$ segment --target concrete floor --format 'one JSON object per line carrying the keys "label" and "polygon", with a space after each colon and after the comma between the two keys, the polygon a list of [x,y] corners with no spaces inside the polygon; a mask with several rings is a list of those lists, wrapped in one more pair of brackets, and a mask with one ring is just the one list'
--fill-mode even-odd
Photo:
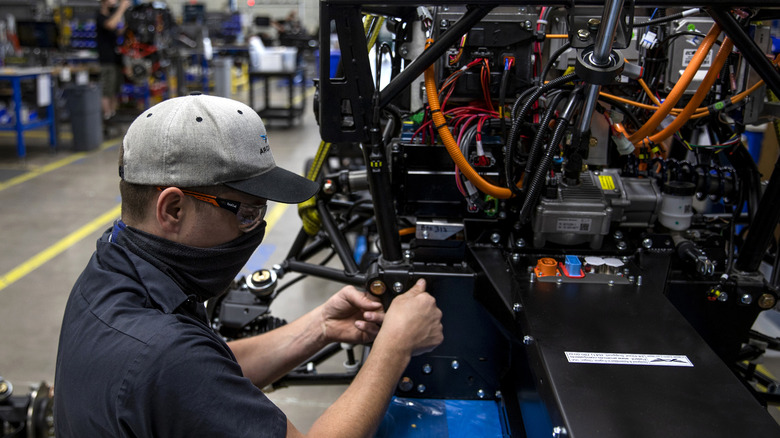
{"label": "concrete floor", "polygon": [[[63,129],[60,147],[56,153],[49,150],[44,132],[27,133],[28,154],[25,160],[17,159],[14,136],[0,135],[0,275],[0,347],[0,375],[14,384],[18,394],[24,392],[27,385],[42,381],[53,382],[59,329],[64,306],[71,287],[93,251],[95,241],[118,215],[119,198],[117,168],[118,145],[124,130],[118,129],[97,149],[86,152],[75,151],[67,129]],[[318,129],[310,110],[310,97],[306,113],[300,124],[291,129],[270,127],[268,134],[277,164],[302,174],[304,161],[315,153],[319,143]],[[282,408],[299,430],[306,431],[320,414],[343,390],[344,386],[289,387],[270,393],[269,397]],[[281,206],[268,209],[282,214],[269,228],[265,241],[245,269],[246,273],[281,262],[301,224],[295,206]],[[322,302],[339,286],[322,280],[307,279],[284,292],[273,304],[273,315],[291,320]],[[779,335],[777,318],[762,318],[761,325],[769,334]],[[780,376],[780,359],[775,355],[768,358],[765,365],[774,375]],[[322,366],[322,371],[338,371],[345,357],[336,357]],[[779,418],[777,408],[769,408]]]}

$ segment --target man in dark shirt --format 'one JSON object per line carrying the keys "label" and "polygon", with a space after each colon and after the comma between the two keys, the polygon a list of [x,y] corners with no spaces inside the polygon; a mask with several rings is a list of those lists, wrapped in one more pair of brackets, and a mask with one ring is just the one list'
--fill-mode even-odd
{"label": "man in dark shirt", "polygon": [[130,0],[121,0],[117,7],[117,0],[100,0],[100,7],[96,19],[96,38],[102,90],[102,111],[105,120],[115,115],[118,104],[118,96],[123,79],[121,70],[122,58],[117,49],[117,38],[124,13],[131,5]]}
{"label": "man in dark shirt", "polygon": [[169,99],[143,112],[128,129],[120,154],[122,218],[98,240],[96,251],[74,286],[63,317],[55,380],[55,429],[59,437],[179,437],[303,436],[259,389],[276,380],[331,342],[374,343],[370,354],[348,389],[314,424],[308,436],[361,437],[374,434],[395,387],[412,355],[432,350],[442,341],[441,313],[422,281],[395,299],[386,312],[376,298],[347,285],[319,307],[287,325],[259,336],[226,343],[211,330],[202,302],[224,291],[264,238],[266,200],[295,204],[312,197],[319,185],[275,165],[263,123],[250,107],[230,99],[200,95]]}

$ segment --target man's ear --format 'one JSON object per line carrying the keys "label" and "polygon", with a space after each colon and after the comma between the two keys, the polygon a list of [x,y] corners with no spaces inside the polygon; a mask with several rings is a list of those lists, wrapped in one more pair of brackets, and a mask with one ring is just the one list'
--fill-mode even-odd
{"label": "man's ear", "polygon": [[165,234],[178,234],[181,229],[184,210],[183,205],[185,201],[185,196],[179,188],[174,187],[170,187],[163,190],[158,197],[156,205],[156,214],[157,224]]}

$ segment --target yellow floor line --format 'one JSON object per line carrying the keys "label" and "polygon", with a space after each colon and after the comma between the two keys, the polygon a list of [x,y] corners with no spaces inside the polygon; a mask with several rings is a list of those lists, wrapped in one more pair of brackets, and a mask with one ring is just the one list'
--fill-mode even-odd
{"label": "yellow floor line", "polygon": [[267,223],[266,228],[266,236],[278,221],[289,206],[289,204],[276,203],[270,210],[267,214],[265,219]]}
{"label": "yellow floor line", "polygon": [[6,274],[0,277],[0,290],[12,284],[52,259],[94,232],[108,226],[112,222],[120,216],[121,206],[118,205],[79,229],[75,231],[48,248],[29,259]]}
{"label": "yellow floor line", "polygon": [[[121,205],[118,205],[79,229],[57,242],[53,245],[29,259],[6,274],[0,277],[0,290],[1,290],[17,281],[63,252],[94,232],[106,227],[120,216],[121,209]],[[289,206],[288,204],[284,204],[278,203],[273,206],[269,212],[266,219],[267,224],[266,233],[268,233],[278,221]]]}
{"label": "yellow floor line", "polygon": [[60,160],[31,170],[23,174],[0,183],[0,191],[4,190],[8,188],[22,183],[41,175],[57,169],[79,160],[92,153],[103,151],[118,144],[116,139],[112,139],[103,142],[95,151],[78,152]]}

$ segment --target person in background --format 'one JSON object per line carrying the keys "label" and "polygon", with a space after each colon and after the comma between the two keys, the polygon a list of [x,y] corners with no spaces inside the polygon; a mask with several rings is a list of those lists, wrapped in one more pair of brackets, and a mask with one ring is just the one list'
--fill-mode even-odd
{"label": "person in background", "polygon": [[266,202],[300,203],[314,196],[320,185],[275,165],[264,124],[255,111],[242,103],[221,97],[198,95],[168,99],[146,110],[130,125],[121,147],[119,168],[122,216],[98,241],[96,251],[73,288],[64,314],[56,366],[54,412],[57,437],[301,437],[301,433],[261,391],[332,342],[373,343],[371,351],[349,387],[315,422],[307,436],[348,438],[372,436],[379,426],[395,388],[412,356],[430,351],[443,342],[442,314],[421,278],[406,292],[395,297],[386,312],[377,298],[352,286],[343,287],[324,303],[289,324],[263,334],[226,343],[211,329],[203,302],[224,292],[261,242],[266,232]]}
{"label": "person in background", "polygon": [[98,56],[100,67],[100,78],[102,90],[102,100],[101,104],[104,120],[108,120],[115,115],[118,104],[118,96],[123,79],[122,68],[122,58],[118,50],[117,38],[121,31],[122,20],[125,12],[131,5],[130,0],[100,0],[100,8],[97,15],[96,22],[97,33],[96,37]]}

